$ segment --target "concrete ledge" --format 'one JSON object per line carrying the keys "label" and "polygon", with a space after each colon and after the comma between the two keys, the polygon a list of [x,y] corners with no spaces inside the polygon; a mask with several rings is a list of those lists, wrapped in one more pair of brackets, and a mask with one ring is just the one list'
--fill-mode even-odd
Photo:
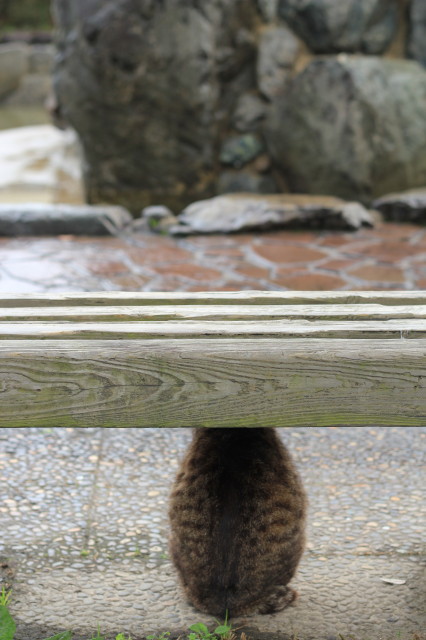
{"label": "concrete ledge", "polygon": [[116,206],[93,206],[53,205],[34,203],[26,204],[6,204],[0,205],[0,235],[4,236],[41,235],[59,235],[63,234],[82,235],[113,235],[118,231],[123,229],[132,222],[132,217],[126,209]]}

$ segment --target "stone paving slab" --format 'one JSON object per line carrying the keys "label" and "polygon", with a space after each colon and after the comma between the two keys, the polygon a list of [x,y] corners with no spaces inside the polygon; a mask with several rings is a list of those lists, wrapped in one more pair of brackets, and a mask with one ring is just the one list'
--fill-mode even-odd
{"label": "stone paving slab", "polygon": [[[413,559],[397,558],[390,563],[388,557],[345,558],[337,557],[323,558],[324,567],[319,567],[312,557],[304,561],[294,585],[301,593],[298,604],[282,613],[266,617],[252,615],[233,620],[234,627],[241,627],[253,638],[258,638],[258,631],[310,640],[338,638],[338,634],[353,635],[357,638],[403,638],[419,632],[424,621],[422,610],[426,598],[425,569]],[[14,606],[19,617],[19,629],[16,640],[36,640],[68,628],[73,628],[82,640],[88,640],[99,622],[102,632],[112,634],[125,630],[134,639],[163,630],[182,632],[195,622],[205,622],[210,628],[215,621],[185,604],[172,567],[168,562],[156,570],[139,567],[137,571],[124,569],[120,563],[113,562],[106,570],[56,570],[40,572],[35,580],[24,573],[17,575],[17,593]],[[408,583],[401,586],[385,584],[380,578],[388,575],[391,566],[393,575],[404,576]]]}
{"label": "stone paving slab", "polygon": [[370,230],[364,229],[354,233],[330,232],[277,231],[254,234],[216,235],[174,239],[145,232],[128,236],[109,238],[90,238],[70,236],[51,238],[0,238],[0,292],[42,292],[111,290],[116,291],[189,291],[212,290],[224,291],[258,289],[269,290],[314,290],[417,289],[426,288],[426,229],[415,225],[387,223]]}
{"label": "stone paving slab", "polygon": [[[167,498],[177,466],[191,435],[188,429],[5,429],[0,429],[0,514],[1,526],[0,557],[7,559],[14,572],[12,611],[18,622],[17,640],[38,640],[64,628],[75,628],[77,640],[88,640],[99,622],[104,633],[128,632],[136,640],[155,630],[183,630],[197,620],[212,624],[214,620],[193,610],[184,600],[167,554]],[[426,516],[426,428],[309,428],[279,430],[302,472],[310,502],[307,550],[294,583],[301,593],[297,606],[272,616],[248,616],[233,622],[244,625],[252,639],[296,637],[300,640],[338,640],[338,633],[361,640],[404,640],[414,635],[426,639],[426,552],[424,536]],[[381,578],[404,579],[402,586],[384,583]]]}
{"label": "stone paving slab", "polygon": [[35,236],[56,235],[74,233],[78,228],[78,235],[97,236],[113,235],[131,223],[132,217],[127,210],[119,206],[57,205],[37,203],[15,204],[0,204],[0,236]]}

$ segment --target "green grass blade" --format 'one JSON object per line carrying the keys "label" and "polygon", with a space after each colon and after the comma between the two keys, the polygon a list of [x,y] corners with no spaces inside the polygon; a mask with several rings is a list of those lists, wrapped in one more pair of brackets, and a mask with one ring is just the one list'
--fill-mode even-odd
{"label": "green grass blade", "polygon": [[9,605],[9,601],[11,597],[12,591],[10,590],[6,590],[5,586],[3,586],[0,593],[0,605],[7,606]]}
{"label": "green grass blade", "polygon": [[208,628],[202,623],[195,623],[189,627],[190,630],[200,634],[205,635],[209,633]]}
{"label": "green grass blade", "polygon": [[228,633],[231,629],[231,626],[225,625],[219,625],[214,631],[214,633],[220,635],[224,635]]}
{"label": "green grass blade", "polygon": [[0,640],[13,640],[15,633],[16,625],[6,606],[4,605],[0,605]]}

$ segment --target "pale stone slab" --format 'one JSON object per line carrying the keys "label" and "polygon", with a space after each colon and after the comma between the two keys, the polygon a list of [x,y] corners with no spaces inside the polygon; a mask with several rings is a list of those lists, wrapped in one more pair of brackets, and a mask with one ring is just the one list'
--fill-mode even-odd
{"label": "pale stone slab", "polygon": [[373,215],[358,202],[346,202],[338,198],[300,195],[296,194],[262,195],[241,193],[243,194],[231,194],[193,203],[184,209],[176,221],[175,225],[169,226],[169,232],[173,235],[185,235],[205,233],[230,233],[244,230],[282,228],[298,228],[302,227],[355,230],[363,226],[374,226]]}
{"label": "pale stone slab", "polygon": [[82,170],[76,135],[72,130],[62,131],[51,125],[40,125],[10,129],[0,132],[0,202],[30,200],[40,201],[36,194],[41,194],[43,202],[68,202],[80,205],[83,201]]}

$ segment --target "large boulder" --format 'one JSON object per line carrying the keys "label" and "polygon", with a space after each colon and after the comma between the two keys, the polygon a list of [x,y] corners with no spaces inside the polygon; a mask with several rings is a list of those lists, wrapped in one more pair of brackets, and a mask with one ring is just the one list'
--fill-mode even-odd
{"label": "large boulder", "polygon": [[260,36],[257,63],[257,82],[260,92],[267,98],[272,98],[284,90],[291,70],[295,63],[299,50],[299,42],[290,30],[284,26],[276,26],[272,25],[264,28]]}
{"label": "large boulder", "polygon": [[272,21],[276,19],[278,10],[278,4],[279,0],[258,0],[258,5],[261,15],[266,22]]}
{"label": "large boulder", "polygon": [[268,146],[277,164],[286,174],[292,191],[311,193],[333,194],[348,199],[360,199],[365,202],[390,191],[410,189],[426,184],[426,71],[415,62],[342,55],[313,60],[289,85],[285,94],[274,102],[265,129]]}
{"label": "large boulder", "polygon": [[360,52],[371,54],[378,54],[383,52],[390,43],[396,31],[398,18],[398,0],[279,0],[278,13],[306,43],[311,50],[317,53]]}
{"label": "large boulder", "polygon": [[239,96],[253,86],[256,48],[252,24],[258,17],[256,0],[211,0],[202,3],[181,0],[54,0],[54,12],[58,30],[58,55],[55,76],[55,88],[62,115],[77,131],[81,139],[85,158],[85,180],[89,201],[120,202],[135,211],[153,202],[160,201],[176,209],[192,200],[214,193],[221,133],[231,116]]}
{"label": "large boulder", "polygon": [[409,9],[409,24],[408,47],[408,52],[409,56],[426,66],[426,4],[425,0],[412,0]]}

